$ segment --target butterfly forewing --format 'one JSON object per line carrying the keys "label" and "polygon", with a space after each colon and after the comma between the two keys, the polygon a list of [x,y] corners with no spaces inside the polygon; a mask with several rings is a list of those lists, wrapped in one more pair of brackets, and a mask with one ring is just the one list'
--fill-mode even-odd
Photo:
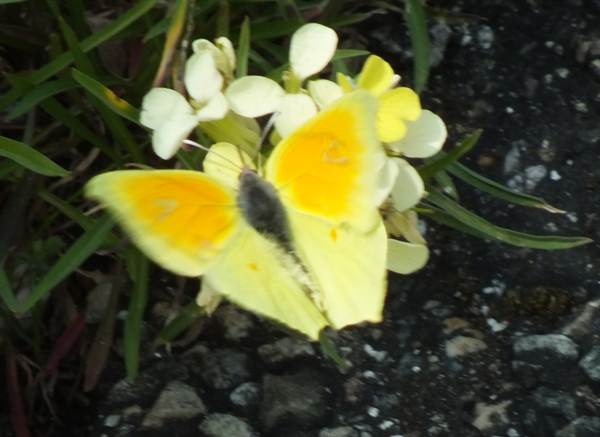
{"label": "butterfly forewing", "polygon": [[231,238],[238,228],[240,218],[236,205],[235,192],[201,172],[177,170],[128,170],[105,173],[92,179],[86,187],[87,195],[97,199],[111,210],[139,246],[156,262],[166,268],[182,275],[195,276],[202,274]]}
{"label": "butterfly forewing", "polygon": [[278,145],[270,157],[266,167],[267,179],[273,183],[280,193],[283,201],[290,207],[315,216],[337,223],[348,222],[363,230],[371,229],[376,222],[377,214],[375,203],[375,194],[377,170],[377,155],[382,153],[382,148],[375,136],[376,100],[366,92],[357,91],[342,98],[301,127]]}

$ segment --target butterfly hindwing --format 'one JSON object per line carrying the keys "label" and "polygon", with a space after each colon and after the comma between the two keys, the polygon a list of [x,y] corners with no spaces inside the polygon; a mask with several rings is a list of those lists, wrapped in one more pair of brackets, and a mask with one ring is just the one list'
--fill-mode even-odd
{"label": "butterfly hindwing", "polygon": [[316,288],[320,293],[321,306],[332,326],[337,329],[364,321],[377,322],[381,320],[386,287],[386,268],[387,234],[381,221],[374,230],[367,232],[360,232],[346,225],[335,226],[309,215],[294,212],[290,217],[291,227],[298,255],[316,282]]}
{"label": "butterfly hindwing", "polygon": [[328,325],[328,321],[316,306],[309,296],[310,291],[303,283],[301,276],[304,274],[291,255],[283,250],[276,244],[245,224],[240,233],[235,239],[232,249],[225,252],[203,278],[216,290],[229,299],[242,307],[282,323],[303,333],[313,340],[316,340],[321,329]]}

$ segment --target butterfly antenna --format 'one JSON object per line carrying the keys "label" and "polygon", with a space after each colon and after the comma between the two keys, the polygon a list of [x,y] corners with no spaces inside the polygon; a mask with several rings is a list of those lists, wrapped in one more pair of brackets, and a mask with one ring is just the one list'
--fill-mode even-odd
{"label": "butterfly antenna", "polygon": [[183,140],[184,144],[199,148],[207,152],[207,153],[211,153],[228,163],[231,164],[233,169],[238,170],[240,169],[240,166],[235,162],[223,155],[217,152],[216,152],[210,148],[188,139]]}

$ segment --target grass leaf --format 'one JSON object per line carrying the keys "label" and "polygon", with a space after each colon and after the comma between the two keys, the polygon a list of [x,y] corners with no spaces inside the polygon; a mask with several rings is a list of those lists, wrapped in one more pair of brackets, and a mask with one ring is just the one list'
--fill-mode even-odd
{"label": "grass leaf", "polygon": [[420,94],[426,86],[428,80],[430,64],[430,42],[428,32],[425,12],[422,4],[422,0],[406,0],[405,5],[406,18],[410,34],[413,56],[414,86],[416,91]]}
{"label": "grass leaf", "polygon": [[45,274],[37,285],[19,308],[19,312],[23,313],[32,308],[38,301],[46,296],[52,289],[73,272],[91,255],[104,243],[114,225],[114,221],[108,216],[106,216],[97,221],[95,225],[83,234],[60,258],[49,271]]}
{"label": "grass leaf", "polygon": [[16,297],[12,288],[7,274],[4,268],[0,265],[0,297],[8,309],[13,312],[17,312],[18,305]]}
{"label": "grass leaf", "polygon": [[170,63],[176,50],[177,44],[184,30],[186,22],[186,17],[189,5],[188,0],[177,0],[173,7],[172,14],[169,25],[159,67],[156,73],[154,81],[154,87],[163,82],[163,81],[166,70]]}
{"label": "grass leaf", "polygon": [[[160,0],[138,0],[136,4],[109,24],[81,41],[80,48],[84,53],[93,49],[112,38],[119,33],[128,27],[134,22],[145,15]],[[69,65],[74,61],[73,52],[69,51],[62,54],[46,65],[27,76],[28,81],[35,85],[40,84],[60,71]],[[13,88],[0,99],[0,110],[4,109],[11,103],[21,97],[26,90]]]}
{"label": "grass leaf", "polygon": [[554,213],[563,213],[565,212],[547,203],[544,199],[534,196],[514,191],[503,185],[487,178],[463,165],[457,162],[453,162],[445,169],[453,175],[470,185],[493,196],[518,205],[544,209],[549,212]]}
{"label": "grass leaf", "polygon": [[592,242],[591,238],[583,237],[577,237],[546,235],[537,235],[520,232],[505,228],[495,225],[466,209],[448,197],[432,190],[425,201],[432,204],[440,209],[442,214],[449,216],[452,220],[448,220],[446,224],[451,224],[453,220],[459,223],[463,226],[458,229],[466,233],[469,228],[473,230],[472,234],[499,241],[510,244],[515,246],[547,250],[566,249],[572,248]]}
{"label": "grass leaf", "polygon": [[424,181],[426,181],[440,171],[446,169],[446,167],[460,159],[463,155],[470,151],[478,142],[482,133],[482,129],[477,129],[463,140],[460,144],[447,153],[439,151],[437,155],[440,158],[434,158],[429,161],[418,169],[420,175]]}
{"label": "grass leaf", "polygon": [[149,270],[149,261],[143,254],[136,249],[130,249],[135,251],[129,259],[131,263],[127,264],[129,269],[129,273],[133,281],[133,287],[130,299],[127,317],[125,321],[124,342],[124,359],[128,377],[133,380],[137,374],[139,366],[139,358],[141,331],[144,311],[147,303],[147,294]]}
{"label": "grass leaf", "polygon": [[157,345],[171,342],[175,338],[190,326],[196,319],[204,314],[204,309],[198,306],[195,301],[190,303],[180,310],[179,314],[169,323],[161,329],[154,343]]}
{"label": "grass leaf", "polygon": [[250,20],[247,15],[244,19],[240,29],[238,44],[236,55],[236,77],[239,78],[247,75],[248,67],[248,61],[250,46],[251,37],[250,30],[251,32]]}
{"label": "grass leaf", "polygon": [[77,84],[72,79],[57,79],[59,80],[49,81],[35,87],[25,94],[23,98],[19,101],[7,115],[7,120],[12,120],[26,113],[38,104],[48,98],[66,91],[76,88]]}
{"label": "grass leaf", "polygon": [[115,93],[93,78],[79,70],[73,68],[71,72],[74,79],[89,92],[101,101],[106,107],[122,117],[136,124],[140,125],[139,118],[139,110],[125,100],[118,97]]}
{"label": "grass leaf", "polygon": [[68,171],[57,164],[38,151],[26,144],[0,135],[0,155],[9,159],[32,171],[46,176],[61,177],[68,175]]}

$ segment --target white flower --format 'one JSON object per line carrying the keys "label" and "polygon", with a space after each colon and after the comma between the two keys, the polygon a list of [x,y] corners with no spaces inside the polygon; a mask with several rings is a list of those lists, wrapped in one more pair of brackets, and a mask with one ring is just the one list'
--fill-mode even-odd
{"label": "white flower", "polygon": [[309,95],[302,91],[301,84],[308,77],[319,72],[328,64],[336,50],[338,38],[336,34],[332,29],[316,23],[308,23],[297,30],[292,37],[289,51],[290,71],[286,76],[286,91],[276,82],[263,76],[247,76],[233,81],[227,89],[225,95],[232,110],[241,115],[248,117],[258,117],[273,113],[275,114],[275,129],[280,136],[284,137],[288,135],[318,112],[317,105]]}
{"label": "white flower", "polygon": [[321,71],[329,63],[333,56],[337,47],[338,39],[337,34],[332,29],[317,23],[308,23],[297,30],[292,37],[290,45],[289,58],[292,73],[301,81]]}
{"label": "white flower", "polygon": [[208,40],[204,39],[198,39],[192,42],[192,48],[195,53],[207,52],[211,54],[219,71],[226,79],[233,79],[236,62],[235,52],[231,41],[225,37],[220,37],[215,40],[215,44]]}
{"label": "white flower", "polygon": [[399,141],[388,144],[388,147],[395,152],[400,153],[404,156],[411,158],[424,158],[432,156],[441,150],[447,136],[446,126],[440,117],[428,110],[422,110],[419,118],[413,121],[406,121],[407,128],[405,136]]}
{"label": "white flower", "polygon": [[402,212],[395,211],[387,215],[385,219],[385,224],[389,234],[395,236],[402,237],[406,242],[391,238],[388,239],[388,251],[387,266],[388,270],[401,274],[408,274],[420,269],[426,264],[429,256],[429,252],[424,239],[421,235],[418,228],[418,216],[413,210]]}
{"label": "white flower", "polygon": [[189,103],[181,94],[173,90],[165,88],[153,88],[143,99],[140,121],[143,125],[153,130],[152,141],[153,149],[158,156],[164,159],[168,159],[175,155],[182,142],[201,121],[219,120],[225,117],[229,109],[227,101],[221,91],[224,81],[223,77],[217,68],[214,54],[209,45],[200,46],[187,61],[185,66],[184,83],[191,100]]}

